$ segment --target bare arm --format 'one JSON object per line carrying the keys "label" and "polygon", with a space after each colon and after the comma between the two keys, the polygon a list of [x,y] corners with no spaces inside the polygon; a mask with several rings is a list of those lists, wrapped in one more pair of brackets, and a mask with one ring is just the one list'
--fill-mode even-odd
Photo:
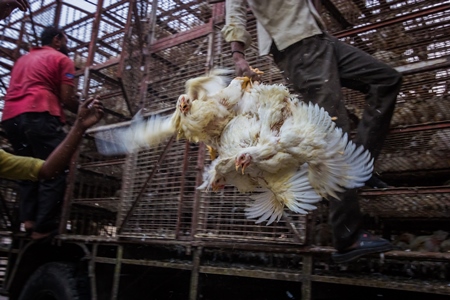
{"label": "bare arm", "polygon": [[74,88],[72,85],[66,84],[61,84],[60,91],[60,100],[64,107],[66,108],[70,111],[74,113],[78,112],[79,103],[74,95]]}
{"label": "bare arm", "polygon": [[235,66],[236,75],[239,76],[247,76],[253,79],[254,80],[260,80],[260,75],[255,72],[251,70],[250,66],[245,57],[244,52],[244,45],[242,42],[234,41],[232,42],[231,43],[231,48],[233,59]]}
{"label": "bare arm", "polygon": [[14,9],[18,8],[22,11],[26,11],[29,7],[27,0],[0,0],[0,20],[2,20],[8,17]]}
{"label": "bare arm", "polygon": [[46,160],[38,174],[39,179],[47,179],[53,177],[64,170],[69,163],[71,158],[77,149],[85,131],[90,127],[97,123],[103,116],[103,105],[98,98],[90,98],[80,105],[80,108],[75,123],[66,137],[50,155]]}
{"label": "bare arm", "polygon": [[259,80],[259,75],[250,69],[249,63],[245,60],[245,49],[249,47],[251,42],[251,34],[246,30],[247,16],[247,6],[245,1],[239,0],[226,0],[226,24],[222,30],[222,34],[227,42],[230,42],[231,52],[235,66],[235,71],[237,76],[247,76],[255,80]]}

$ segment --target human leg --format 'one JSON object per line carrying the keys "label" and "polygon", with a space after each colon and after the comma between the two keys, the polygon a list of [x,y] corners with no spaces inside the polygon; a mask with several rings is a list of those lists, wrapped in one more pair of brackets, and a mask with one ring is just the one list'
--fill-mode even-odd
{"label": "human leg", "polygon": [[[387,72],[388,67],[375,61],[367,54],[361,56],[362,51],[355,49],[344,51],[345,45],[336,39],[325,34],[301,41],[282,52],[273,49],[274,60],[283,71],[287,81],[293,84],[295,90],[301,93],[304,100],[319,104],[332,116],[337,116],[336,124],[346,132],[349,132],[350,124],[342,98],[341,91],[341,82],[350,87],[367,94],[368,108],[364,114],[363,121],[359,125],[356,143],[364,145],[368,149],[375,152],[374,157],[378,154],[379,149],[377,141],[384,140],[395,103],[395,97],[398,92],[401,77],[394,71]],[[333,256],[337,262],[346,262],[366,254],[389,250],[393,247],[388,241],[375,237],[368,233],[361,230],[361,216],[356,188],[339,195],[340,200],[330,198],[330,222],[333,228],[333,237],[334,245],[338,252]],[[363,75],[366,65],[373,66],[365,72],[373,72],[372,76],[367,73],[363,83],[357,81],[358,77]],[[351,62],[353,56],[357,57],[358,66],[353,66]]]}
{"label": "human leg", "polygon": [[[57,229],[60,215],[61,206],[64,196],[66,184],[66,175],[63,174],[51,179],[45,180],[40,180],[39,184],[38,199],[38,208],[36,214],[36,219],[35,232],[42,233],[50,232]],[[26,134],[28,139],[34,150],[35,157],[43,159],[46,159],[50,154],[62,141],[66,135],[63,130],[62,125],[58,118],[45,113],[30,116]]]}
{"label": "human leg", "polygon": [[[36,219],[36,213],[38,205],[38,198],[39,182],[35,182],[27,180],[19,181],[19,218],[21,222],[24,222],[26,231],[32,230]],[[2,126],[7,134],[7,137],[13,148],[16,155],[34,157],[34,153],[25,133],[26,116],[21,115],[2,122]]]}
{"label": "human leg", "polygon": [[[337,62],[334,52],[334,47],[333,42],[328,39],[326,35],[320,35],[305,39],[293,45],[287,49],[281,52],[274,48],[272,50],[275,61],[279,67],[284,73],[286,80],[292,84],[295,90],[299,92],[303,97],[303,101],[316,103],[322,107],[332,116],[337,117],[336,124],[346,132],[350,131],[350,124],[345,106],[342,100],[341,88]],[[360,229],[361,221],[362,217],[360,211],[356,190],[352,189],[340,194],[340,200],[334,199],[330,199],[330,220],[333,230],[333,237],[334,245],[337,250],[342,250],[353,244]]]}
{"label": "human leg", "polygon": [[374,158],[378,157],[388,132],[396,101],[402,82],[402,75],[393,68],[378,60],[361,50],[338,40],[330,35],[328,38],[333,42],[342,86],[357,90],[365,94],[366,100],[362,117],[358,125],[356,135],[354,141],[357,145],[362,145],[369,150]]}
{"label": "human leg", "polygon": [[334,52],[333,44],[326,35],[322,34],[307,38],[293,45],[282,51],[278,51],[273,44],[271,52],[275,62],[282,71],[286,81],[293,85],[294,90],[300,93],[304,102],[311,102],[317,104],[322,107],[328,112],[330,116],[336,118],[335,122],[343,131],[348,133],[350,130],[350,123],[345,105],[342,100],[341,86],[340,81],[337,62]]}

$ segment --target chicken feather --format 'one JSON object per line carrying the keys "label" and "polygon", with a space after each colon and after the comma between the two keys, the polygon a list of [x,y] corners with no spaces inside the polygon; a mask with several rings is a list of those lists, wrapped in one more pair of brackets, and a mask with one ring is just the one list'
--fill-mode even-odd
{"label": "chicken feather", "polygon": [[254,200],[245,210],[247,218],[258,218],[257,223],[267,221],[266,225],[270,225],[274,221],[278,222],[282,216],[285,207],[296,213],[305,214],[309,211],[313,210],[317,207],[311,204],[320,201],[321,198],[315,191],[309,183],[306,175],[309,167],[305,164],[297,170],[292,168],[281,173],[268,175],[266,174],[264,182],[260,182],[266,191],[249,197]]}
{"label": "chicken feather", "polygon": [[[268,183],[271,173],[279,174],[293,165],[307,164],[308,172],[304,174],[309,180],[310,185],[319,196],[326,198],[332,197],[339,198],[338,194],[348,188],[353,188],[361,186],[370,178],[373,168],[373,162],[368,151],[361,147],[356,147],[336,125],[326,111],[317,105],[293,101],[282,89],[277,90],[283,97],[273,97],[270,92],[277,89],[265,89],[258,86],[259,105],[257,109],[257,113],[261,120],[261,127],[258,141],[252,145],[240,150],[236,157],[236,164],[245,169],[249,176],[257,177],[258,172],[265,172],[263,176]],[[259,205],[259,209],[266,208],[277,216],[281,216],[279,200],[278,205],[267,206],[267,203]],[[274,219],[263,213],[258,221],[269,219],[270,222],[279,218]],[[301,206],[286,206],[293,210]],[[306,207],[300,213],[306,213]],[[320,198],[313,198],[316,202]],[[284,111],[289,113],[280,114]],[[271,189],[268,184],[267,189]]]}
{"label": "chicken feather", "polygon": [[185,94],[179,95],[175,110],[171,116],[167,117],[154,115],[145,120],[141,114],[136,115],[128,128],[115,129],[108,133],[114,143],[108,143],[101,133],[96,136],[97,147],[102,154],[109,155],[131,153],[143,148],[153,147],[172,135],[176,133],[178,139],[186,139],[193,142],[204,142],[214,148],[224,127],[235,115],[234,106],[241,97],[243,92],[241,86],[242,80],[234,80],[234,85],[227,83],[231,80],[225,76],[231,71],[219,69],[212,71],[209,75],[191,79],[186,82]]}
{"label": "chicken feather", "polygon": [[155,115],[146,120],[141,116],[137,116],[130,126],[117,135],[127,152],[132,152],[139,148],[157,145],[166,138],[176,133],[178,137],[194,142],[204,142],[217,153],[217,157],[204,171],[204,182],[198,189],[217,191],[227,185],[233,185],[242,193],[262,191],[251,196],[252,202],[246,210],[246,217],[256,219],[256,223],[266,222],[270,224],[279,221],[285,208],[296,213],[305,214],[314,209],[314,204],[323,198],[336,197],[345,189],[360,187],[369,179],[373,170],[373,159],[368,151],[350,141],[347,134],[337,127],[327,112],[316,104],[302,102],[283,85],[269,85],[257,83],[246,84],[245,78],[235,78],[228,84],[223,71],[216,71],[208,75],[186,81],[185,93],[179,96],[174,114],[167,117]]}

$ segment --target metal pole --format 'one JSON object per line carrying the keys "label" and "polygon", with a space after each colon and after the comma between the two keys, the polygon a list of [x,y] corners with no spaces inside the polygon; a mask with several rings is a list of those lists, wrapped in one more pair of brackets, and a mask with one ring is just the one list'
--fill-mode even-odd
{"label": "metal pole", "polygon": [[189,300],[196,300],[198,296],[198,287],[199,277],[200,263],[200,259],[202,250],[202,246],[194,249],[193,254],[193,264],[191,274],[190,291]]}
{"label": "metal pole", "polygon": [[117,231],[119,235],[120,234],[122,233],[124,227],[128,221],[131,217],[135,209],[146,189],[148,185],[148,184],[153,178],[165,157],[169,151],[168,151],[170,148],[172,144],[175,139],[175,135],[171,137],[171,138],[166,145],[159,158],[158,161],[153,168],[146,181],[142,187],[138,195],[132,204],[121,224]]}
{"label": "metal pole", "polygon": [[111,300],[116,300],[118,295],[119,286],[120,280],[121,267],[123,254],[123,246],[119,245],[117,249],[117,260],[115,266],[113,282],[112,293]]}
{"label": "metal pole", "polygon": [[90,279],[91,287],[91,300],[97,300],[96,278],[95,271],[95,263],[98,248],[98,244],[96,243],[94,244],[93,245],[92,256],[90,261],[89,263],[88,270]]}
{"label": "metal pole", "polygon": [[139,96],[140,102],[144,106],[146,102],[148,82],[149,80],[149,69],[150,47],[155,39],[155,31],[157,11],[158,0],[153,0],[152,5],[152,10],[149,17],[150,21],[150,27],[149,32],[147,36],[147,46],[143,50],[143,55],[144,71],[140,87],[140,92]]}
{"label": "metal pole", "polygon": [[311,254],[307,254],[303,255],[303,270],[302,291],[302,295],[301,299],[304,300],[311,300],[312,298],[311,282],[311,278],[313,267],[313,259]]}

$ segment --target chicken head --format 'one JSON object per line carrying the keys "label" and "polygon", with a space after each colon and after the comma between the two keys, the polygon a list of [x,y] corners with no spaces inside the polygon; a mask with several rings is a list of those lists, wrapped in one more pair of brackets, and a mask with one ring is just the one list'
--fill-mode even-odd
{"label": "chicken head", "polygon": [[189,111],[191,107],[191,101],[187,95],[185,94],[181,94],[178,99],[177,107],[185,116]]}
{"label": "chicken head", "polygon": [[252,156],[250,154],[246,153],[242,153],[237,156],[235,160],[235,167],[237,172],[240,169],[238,168],[242,168],[242,174],[244,174],[245,170],[250,164],[252,160]]}

